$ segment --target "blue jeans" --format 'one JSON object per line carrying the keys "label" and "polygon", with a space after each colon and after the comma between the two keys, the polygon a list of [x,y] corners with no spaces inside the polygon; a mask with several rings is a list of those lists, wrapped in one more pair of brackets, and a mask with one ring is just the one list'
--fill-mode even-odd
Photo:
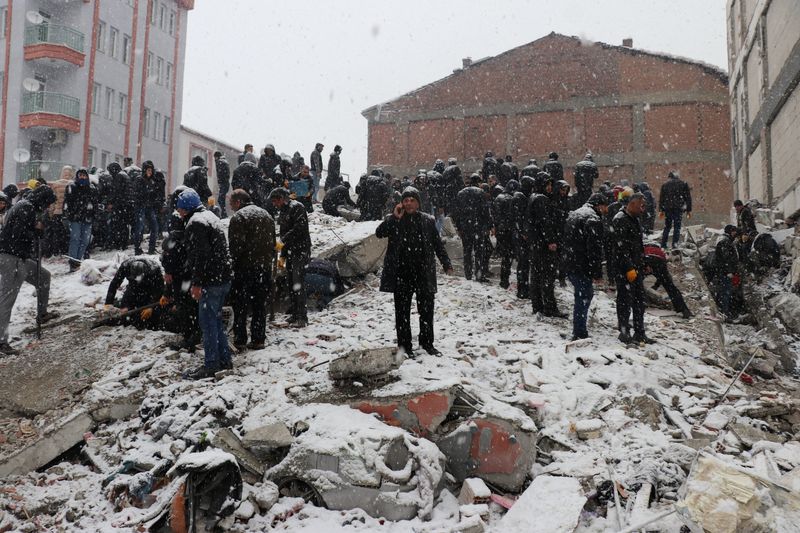
{"label": "blue jeans", "polygon": [[730,312],[731,300],[732,300],[733,286],[732,280],[725,274],[717,276],[714,283],[716,292],[716,302],[720,312],[728,316]]}
{"label": "blue jeans", "polygon": [[92,233],[92,222],[83,222],[69,221],[70,235],[68,254],[71,259],[77,261],[82,261],[91,241]]}
{"label": "blue jeans", "polygon": [[578,338],[584,338],[588,337],[588,331],[587,327],[588,313],[593,296],[593,284],[591,278],[582,274],[574,273],[567,273],[567,276],[574,288],[573,327],[573,337]]}
{"label": "blue jeans", "polygon": [[321,177],[321,173],[311,172],[311,175],[313,182],[314,191],[313,196],[313,200],[319,201],[318,193],[320,189],[319,186]]}
{"label": "blue jeans", "polygon": [[226,202],[226,198],[229,188],[230,187],[222,182],[219,186],[218,200],[217,204],[220,208],[221,212],[221,218],[227,218]]}
{"label": "blue jeans", "polygon": [[670,231],[670,230],[674,224],[674,232],[672,241],[673,243],[673,247],[677,246],[679,240],[681,227],[683,210],[681,209],[669,209],[664,211],[665,215],[665,224],[662,236],[661,247],[666,249]]}
{"label": "blue jeans", "polygon": [[133,243],[136,250],[140,249],[144,231],[145,219],[147,222],[150,230],[149,239],[149,252],[153,253],[156,248],[156,244],[159,230],[159,226],[156,209],[149,207],[136,209],[133,233]]}
{"label": "blue jeans", "polygon": [[203,344],[205,355],[204,366],[209,371],[217,371],[232,363],[227,337],[222,317],[222,308],[231,286],[230,281],[223,284],[203,287],[198,308],[198,322],[203,335]]}

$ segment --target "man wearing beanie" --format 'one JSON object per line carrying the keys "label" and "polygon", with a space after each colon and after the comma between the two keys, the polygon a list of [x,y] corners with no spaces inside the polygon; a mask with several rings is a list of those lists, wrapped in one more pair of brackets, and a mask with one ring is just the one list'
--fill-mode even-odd
{"label": "man wearing beanie", "polygon": [[231,286],[231,268],[227,242],[220,219],[203,207],[200,196],[195,190],[188,188],[178,196],[176,208],[185,223],[185,239],[189,269],[191,277],[191,296],[198,304],[198,322],[203,334],[203,343],[205,355],[204,366],[186,375],[192,379],[202,379],[212,377],[220,370],[233,368],[232,360],[222,316],[222,307]]}
{"label": "man wearing beanie", "polygon": [[564,262],[566,274],[574,288],[573,325],[572,341],[588,337],[587,322],[588,312],[593,296],[593,280],[602,281],[603,236],[603,217],[608,209],[607,197],[599,192],[591,195],[583,206],[569,213],[565,224],[564,239]]}
{"label": "man wearing beanie", "polygon": [[412,297],[416,294],[420,325],[419,344],[430,355],[441,355],[434,345],[433,315],[436,287],[436,269],[434,255],[438,257],[446,273],[452,274],[453,270],[448,256],[435,225],[435,220],[431,215],[419,212],[420,200],[419,192],[414,187],[407,187],[402,194],[401,201],[376,229],[376,237],[389,239],[381,278],[380,291],[394,293],[396,330],[398,347],[409,356],[413,354],[411,334],[410,313]]}

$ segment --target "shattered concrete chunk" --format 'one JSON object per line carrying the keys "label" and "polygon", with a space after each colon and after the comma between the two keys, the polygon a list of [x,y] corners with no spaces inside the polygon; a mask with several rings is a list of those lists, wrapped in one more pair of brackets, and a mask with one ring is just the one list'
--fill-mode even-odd
{"label": "shattered concrete chunk", "polygon": [[625,412],[630,416],[637,419],[655,430],[658,429],[662,419],[661,416],[662,408],[661,404],[649,395],[640,395],[640,396],[625,398],[623,402]]}
{"label": "shattered concrete chunk", "polygon": [[283,423],[276,422],[255,429],[250,431],[243,437],[242,442],[243,446],[258,455],[269,452],[277,448],[290,447],[294,439],[288,429]]}
{"label": "shattered concrete chunk", "polygon": [[212,440],[212,444],[216,447],[235,456],[240,467],[244,470],[256,475],[259,479],[263,478],[266,467],[264,463],[243,445],[242,441],[236,436],[230,428],[224,428],[217,432]]}
{"label": "shattered concrete chunk", "polygon": [[402,355],[394,348],[373,348],[353,351],[331,362],[329,368],[330,377],[334,380],[348,380],[371,377],[384,374],[399,367],[402,362]]}
{"label": "shattered concrete chunk", "polygon": [[747,424],[737,422],[730,424],[729,428],[744,445],[748,447],[752,447],[756,443],[760,441],[767,441],[771,442],[782,443],[786,441],[786,439],[778,435],[767,432]]}
{"label": "shattered concrete chunk", "polygon": [[588,420],[582,420],[575,423],[575,428],[578,438],[582,440],[586,440],[598,438],[602,435],[602,431],[604,424],[602,420],[598,419],[590,419]]}
{"label": "shattered concrete chunk", "polygon": [[[574,478],[545,476],[538,476],[523,493],[513,506],[500,522],[498,530],[504,533],[571,533],[577,525],[582,510],[587,500],[583,494],[578,480]],[[556,508],[559,512],[553,512]]]}
{"label": "shattered concrete chunk", "polygon": [[270,481],[266,481],[256,484],[251,490],[251,495],[262,513],[269,511],[277,502],[279,498],[279,491],[277,485]]}
{"label": "shattered concrete chunk", "polygon": [[478,478],[466,478],[464,482],[458,498],[459,503],[463,505],[477,504],[484,503],[488,503],[491,496],[491,492],[484,482],[484,481]]}

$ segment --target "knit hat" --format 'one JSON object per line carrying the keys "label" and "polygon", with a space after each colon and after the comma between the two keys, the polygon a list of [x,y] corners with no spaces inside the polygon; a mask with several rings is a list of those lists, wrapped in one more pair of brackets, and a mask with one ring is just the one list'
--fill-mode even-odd
{"label": "knit hat", "polygon": [[607,196],[601,193],[594,193],[588,198],[587,202],[590,206],[595,207],[602,205],[608,205],[608,200]]}
{"label": "knit hat", "polygon": [[419,191],[415,188],[410,186],[403,189],[401,200],[408,198],[414,198],[417,202],[421,204],[420,196]]}
{"label": "knit hat", "polygon": [[289,198],[291,192],[287,189],[282,187],[274,188],[270,193],[269,198],[270,200],[278,198]]}
{"label": "knit hat", "polygon": [[176,207],[187,211],[193,211],[202,204],[200,197],[194,189],[188,188],[180,194],[178,199]]}

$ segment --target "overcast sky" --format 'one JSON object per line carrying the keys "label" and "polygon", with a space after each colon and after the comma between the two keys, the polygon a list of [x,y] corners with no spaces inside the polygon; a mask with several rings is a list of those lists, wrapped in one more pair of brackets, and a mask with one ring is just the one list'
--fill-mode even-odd
{"label": "overcast sky", "polygon": [[725,0],[561,0],[557,1],[511,0],[482,1],[478,0],[339,0],[332,2],[293,0],[198,0],[189,18],[184,90],[183,124],[239,147],[250,141],[259,150],[267,143],[275,144],[277,151],[291,154],[297,149],[307,159],[316,142],[325,143],[324,162],[335,144],[342,144],[342,172],[358,175],[367,168],[367,122],[360,112],[372,105],[383,102],[452,73],[464,57],[484,58],[532,41],[553,31],[617,45],[625,38],[632,37],[635,48],[678,55],[710,63],[727,70],[725,20]]}

